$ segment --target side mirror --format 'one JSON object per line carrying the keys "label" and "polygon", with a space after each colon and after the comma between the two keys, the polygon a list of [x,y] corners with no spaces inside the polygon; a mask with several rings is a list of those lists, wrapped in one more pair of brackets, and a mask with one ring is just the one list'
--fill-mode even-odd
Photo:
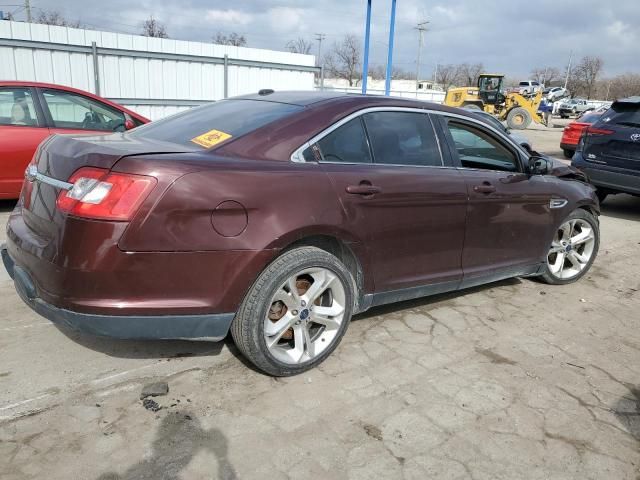
{"label": "side mirror", "polygon": [[553,166],[552,162],[547,158],[539,156],[534,155],[529,158],[528,168],[528,172],[533,175],[546,175],[552,170]]}
{"label": "side mirror", "polygon": [[133,120],[129,119],[127,119],[124,124],[125,130],[130,130],[134,128],[136,126]]}

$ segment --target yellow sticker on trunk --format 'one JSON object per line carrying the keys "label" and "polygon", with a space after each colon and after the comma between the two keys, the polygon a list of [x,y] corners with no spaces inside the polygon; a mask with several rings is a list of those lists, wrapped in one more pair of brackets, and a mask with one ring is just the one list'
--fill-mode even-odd
{"label": "yellow sticker on trunk", "polygon": [[192,139],[191,141],[206,148],[212,147],[232,137],[233,136],[229,134],[215,129],[207,132]]}

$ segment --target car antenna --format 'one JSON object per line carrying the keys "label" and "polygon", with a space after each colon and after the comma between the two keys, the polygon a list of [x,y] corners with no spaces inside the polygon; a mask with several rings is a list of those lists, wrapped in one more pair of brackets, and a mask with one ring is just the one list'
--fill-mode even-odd
{"label": "car antenna", "polygon": [[269,95],[275,92],[274,91],[273,89],[262,89],[260,90],[259,90],[258,94],[262,96]]}

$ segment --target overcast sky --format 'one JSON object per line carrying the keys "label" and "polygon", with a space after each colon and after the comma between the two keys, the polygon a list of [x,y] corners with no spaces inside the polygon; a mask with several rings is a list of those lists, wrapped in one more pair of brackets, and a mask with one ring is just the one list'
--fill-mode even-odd
{"label": "overcast sky", "polygon": [[[484,0],[398,0],[394,64],[406,70],[415,71],[418,33],[414,27],[420,21],[429,20],[422,56],[422,77],[429,77],[436,63],[483,62],[487,71],[502,72],[514,77],[526,77],[534,66],[555,66],[564,69],[572,49],[575,56],[598,55],[603,58],[607,75],[640,71],[640,0]],[[233,1],[197,0],[170,1],[166,0],[30,0],[33,8],[56,9],[72,20],[79,20],[88,27],[127,33],[139,33],[141,22],[151,14],[165,24],[171,38],[209,42],[216,31],[243,33],[251,47],[283,49],[287,41],[300,36],[312,40],[316,33],[325,33],[323,50],[349,32],[363,39],[366,0],[301,0],[297,1],[237,0]],[[373,0],[371,62],[375,65],[385,64],[391,0]],[[0,0],[0,4],[17,4],[19,0]],[[8,11],[16,7],[0,7]],[[317,53],[317,43],[312,53]]]}

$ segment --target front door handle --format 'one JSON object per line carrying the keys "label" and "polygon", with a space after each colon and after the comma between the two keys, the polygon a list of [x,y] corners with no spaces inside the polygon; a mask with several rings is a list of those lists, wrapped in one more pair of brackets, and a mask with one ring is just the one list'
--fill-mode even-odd
{"label": "front door handle", "polygon": [[346,188],[346,192],[350,194],[367,196],[370,195],[374,195],[382,192],[382,190],[379,186],[363,183],[359,185],[348,185]]}
{"label": "front door handle", "polygon": [[496,191],[496,187],[491,184],[491,183],[487,182],[483,182],[481,185],[477,185],[473,187],[473,190],[478,193],[482,193],[487,194],[493,193]]}

